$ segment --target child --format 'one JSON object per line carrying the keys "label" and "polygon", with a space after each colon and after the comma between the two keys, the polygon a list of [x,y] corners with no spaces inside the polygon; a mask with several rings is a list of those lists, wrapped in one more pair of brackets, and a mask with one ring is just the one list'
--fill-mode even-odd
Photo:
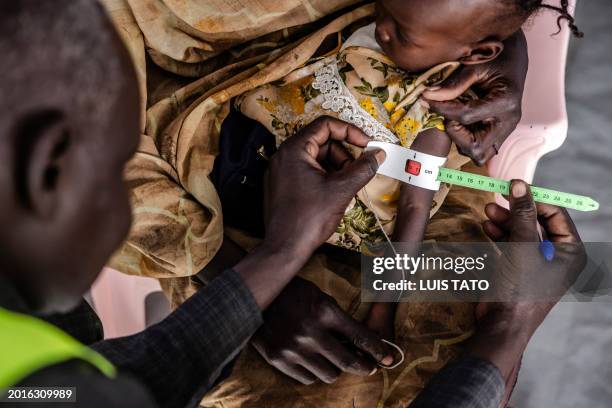
{"label": "child", "polygon": [[[425,153],[448,157],[445,167],[458,169],[470,161],[459,153],[444,132],[444,118],[430,111],[427,102],[420,97],[424,91],[441,83],[461,65],[482,64],[497,58],[504,49],[503,41],[515,33],[528,18],[539,9],[547,8],[559,11],[577,36],[581,35],[568,12],[568,0],[562,0],[559,7],[544,4],[538,0],[428,0],[377,0],[377,21],[356,31],[337,53],[314,61],[277,82],[263,86],[241,96],[235,103],[236,108],[246,116],[260,123],[275,136],[277,145],[320,116],[331,115],[356,125],[375,140],[397,143]],[[394,234],[394,241],[418,243],[423,239],[427,219],[439,210],[450,188],[444,184],[438,193],[406,185],[400,204],[404,209],[404,219],[397,219],[400,182],[378,175],[352,202],[336,232],[328,242],[348,249],[367,251],[369,244],[383,241],[385,233],[392,236],[395,224],[402,224],[403,235]],[[392,339],[394,333],[395,304],[374,303],[366,320],[369,327],[380,332],[382,336]],[[465,94],[462,98],[478,98],[478,88]]]}
{"label": "child", "polygon": [[[516,31],[531,14],[542,7],[551,8],[540,1],[517,0],[460,2],[447,0],[416,1],[384,0],[377,2],[378,21],[355,32],[336,55],[316,62],[292,73],[282,81],[266,85],[243,95],[236,101],[236,107],[245,115],[263,124],[276,138],[277,145],[319,116],[332,115],[357,125],[375,140],[395,142],[418,150],[419,145],[412,146],[418,134],[424,133],[420,139],[436,139],[428,153],[448,157],[447,167],[458,168],[468,160],[452,149],[444,133],[443,118],[428,110],[428,104],[419,97],[427,88],[439,84],[461,65],[480,64],[494,60],[503,50],[503,41]],[[395,212],[394,205],[398,198],[398,183],[379,177],[366,189],[372,199],[371,208],[363,193],[356,199],[343,223],[329,242],[343,247],[358,250],[367,242],[378,242],[383,238],[380,229],[369,222],[355,223],[356,216],[373,211],[381,218],[387,232],[392,232]],[[434,198],[431,215],[439,208],[448,190],[444,185]],[[578,34],[572,18],[567,12],[567,1],[562,1],[562,18],[569,19],[573,31]],[[477,98],[477,92],[469,92],[464,98]]]}

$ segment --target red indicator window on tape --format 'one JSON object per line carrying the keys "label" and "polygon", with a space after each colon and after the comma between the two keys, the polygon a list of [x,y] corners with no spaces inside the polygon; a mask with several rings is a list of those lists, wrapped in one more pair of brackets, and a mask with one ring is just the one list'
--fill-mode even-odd
{"label": "red indicator window on tape", "polygon": [[406,173],[416,176],[420,175],[421,167],[421,163],[411,160],[407,160],[405,169]]}

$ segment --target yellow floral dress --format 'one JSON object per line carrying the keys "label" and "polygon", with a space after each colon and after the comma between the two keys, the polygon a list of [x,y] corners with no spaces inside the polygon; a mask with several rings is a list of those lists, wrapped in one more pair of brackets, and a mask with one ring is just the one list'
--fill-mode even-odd
{"label": "yellow floral dress", "polygon": [[[374,50],[358,46],[351,46],[332,56],[313,61],[308,65],[290,74],[281,80],[262,86],[242,95],[236,100],[235,105],[242,113],[266,126],[275,135],[277,146],[320,116],[333,116],[359,127],[374,140],[397,143],[409,148],[420,132],[433,128],[444,130],[444,119],[439,115],[430,111],[427,103],[419,98],[424,90],[443,81],[458,67],[458,63],[441,64],[422,74],[410,74],[400,69],[386,56]],[[364,250],[368,244],[377,243],[385,238],[375,216],[376,212],[386,233],[391,235],[396,215],[396,205],[399,194],[399,182],[379,174],[352,200],[339,226],[328,242],[352,250]],[[446,167],[458,168],[469,161],[453,147],[447,162]],[[443,185],[435,195],[431,216],[438,210],[449,190],[448,185]],[[359,149],[352,148],[354,155],[360,154]]]}

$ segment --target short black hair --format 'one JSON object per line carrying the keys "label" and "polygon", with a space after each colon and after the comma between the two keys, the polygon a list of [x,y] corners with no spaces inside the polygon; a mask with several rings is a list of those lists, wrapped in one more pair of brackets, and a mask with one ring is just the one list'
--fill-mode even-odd
{"label": "short black hair", "polygon": [[559,0],[559,5],[557,6],[550,4],[546,4],[541,0],[504,0],[508,3],[515,7],[517,12],[519,12],[525,19],[542,9],[549,9],[559,13],[557,24],[560,32],[562,28],[561,23],[565,20],[573,34],[578,38],[582,38],[585,34],[579,30],[575,23],[575,20],[569,11],[569,0]]}
{"label": "short black hair", "polygon": [[104,126],[104,121],[108,121],[111,109],[127,77],[122,66],[116,33],[103,7],[95,0],[9,0],[0,2],[0,106],[4,116],[0,120],[0,131],[14,119],[14,115],[25,110],[46,105],[61,106],[85,126]]}

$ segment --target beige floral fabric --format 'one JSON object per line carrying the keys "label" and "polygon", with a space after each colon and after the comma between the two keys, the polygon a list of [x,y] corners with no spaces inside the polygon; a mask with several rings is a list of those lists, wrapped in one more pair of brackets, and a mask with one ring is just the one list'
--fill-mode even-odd
{"label": "beige floral fabric", "polygon": [[[104,0],[105,5],[132,55],[139,78],[142,95],[143,122],[140,148],[128,166],[126,176],[130,189],[134,220],[128,240],[112,259],[111,266],[126,273],[161,278],[173,278],[162,282],[177,305],[197,289],[189,277],[200,271],[213,257],[221,244],[223,235],[222,211],[217,194],[209,178],[218,149],[219,126],[228,113],[230,99],[262,85],[280,79],[308,61],[328,38],[336,38],[341,30],[372,15],[373,5],[354,7],[334,16],[329,13],[356,2],[344,0],[289,1],[281,7],[276,2],[259,0],[174,2],[155,0]],[[171,10],[180,3],[188,3],[190,15],[215,16],[215,27],[203,23],[191,26],[185,22],[186,15]],[[253,40],[251,50],[244,52],[244,42]],[[223,62],[222,67],[214,65],[219,57]],[[279,41],[268,43],[274,35]]]}
{"label": "beige floral fabric", "polygon": [[[221,205],[209,176],[218,153],[220,124],[228,113],[231,99],[251,92],[253,106],[267,115],[261,119],[280,139],[291,135],[299,125],[280,115],[274,125],[264,99],[257,103],[257,92],[279,92],[293,111],[306,114],[318,96],[308,85],[313,73],[314,64],[338,53],[340,32],[348,33],[371,22],[374,6],[351,0],[102,0],[132,55],[142,95],[142,132],[140,148],[126,170],[135,218],[128,239],[114,257],[110,266],[126,273],[158,278],[175,307],[183,302],[199,288],[191,277],[209,263],[221,244],[224,232],[248,250],[257,242],[238,231],[224,230]],[[270,367],[251,347],[244,350],[232,375],[202,401],[202,406],[227,407],[338,407],[405,406],[441,366],[461,350],[461,342],[470,335],[473,325],[472,305],[458,304],[401,304],[396,317],[396,340],[407,353],[406,362],[395,370],[383,371],[366,379],[345,375],[333,386],[322,384],[302,387]],[[343,70],[361,106],[407,145],[422,128],[440,126],[439,118],[414,108],[408,95],[417,88],[420,80],[413,78],[411,87],[387,59],[359,49],[347,50],[344,68],[351,64],[353,71]],[[301,273],[338,301],[339,305],[360,320],[365,317],[370,306],[360,301],[357,251],[346,251],[350,255],[316,254]],[[482,211],[490,196],[454,187],[430,222],[426,238],[450,241],[485,240],[479,224],[484,217]],[[371,216],[359,195],[336,235],[348,247],[358,247],[356,236],[377,234]],[[393,188],[383,187],[370,193],[385,220],[393,220]],[[407,99],[405,113],[395,114],[398,105]],[[249,97],[242,96],[243,108]],[[293,96],[304,93],[302,100]]]}
{"label": "beige floral fabric", "polygon": [[[313,26],[309,24],[319,21],[335,12],[359,2],[352,0],[231,0],[127,0],[134,17],[144,36],[150,55],[159,65],[168,70],[197,77],[213,72],[226,65],[229,61],[276,51],[288,42],[302,39],[305,32],[312,31]],[[295,38],[296,31],[300,34]]]}

